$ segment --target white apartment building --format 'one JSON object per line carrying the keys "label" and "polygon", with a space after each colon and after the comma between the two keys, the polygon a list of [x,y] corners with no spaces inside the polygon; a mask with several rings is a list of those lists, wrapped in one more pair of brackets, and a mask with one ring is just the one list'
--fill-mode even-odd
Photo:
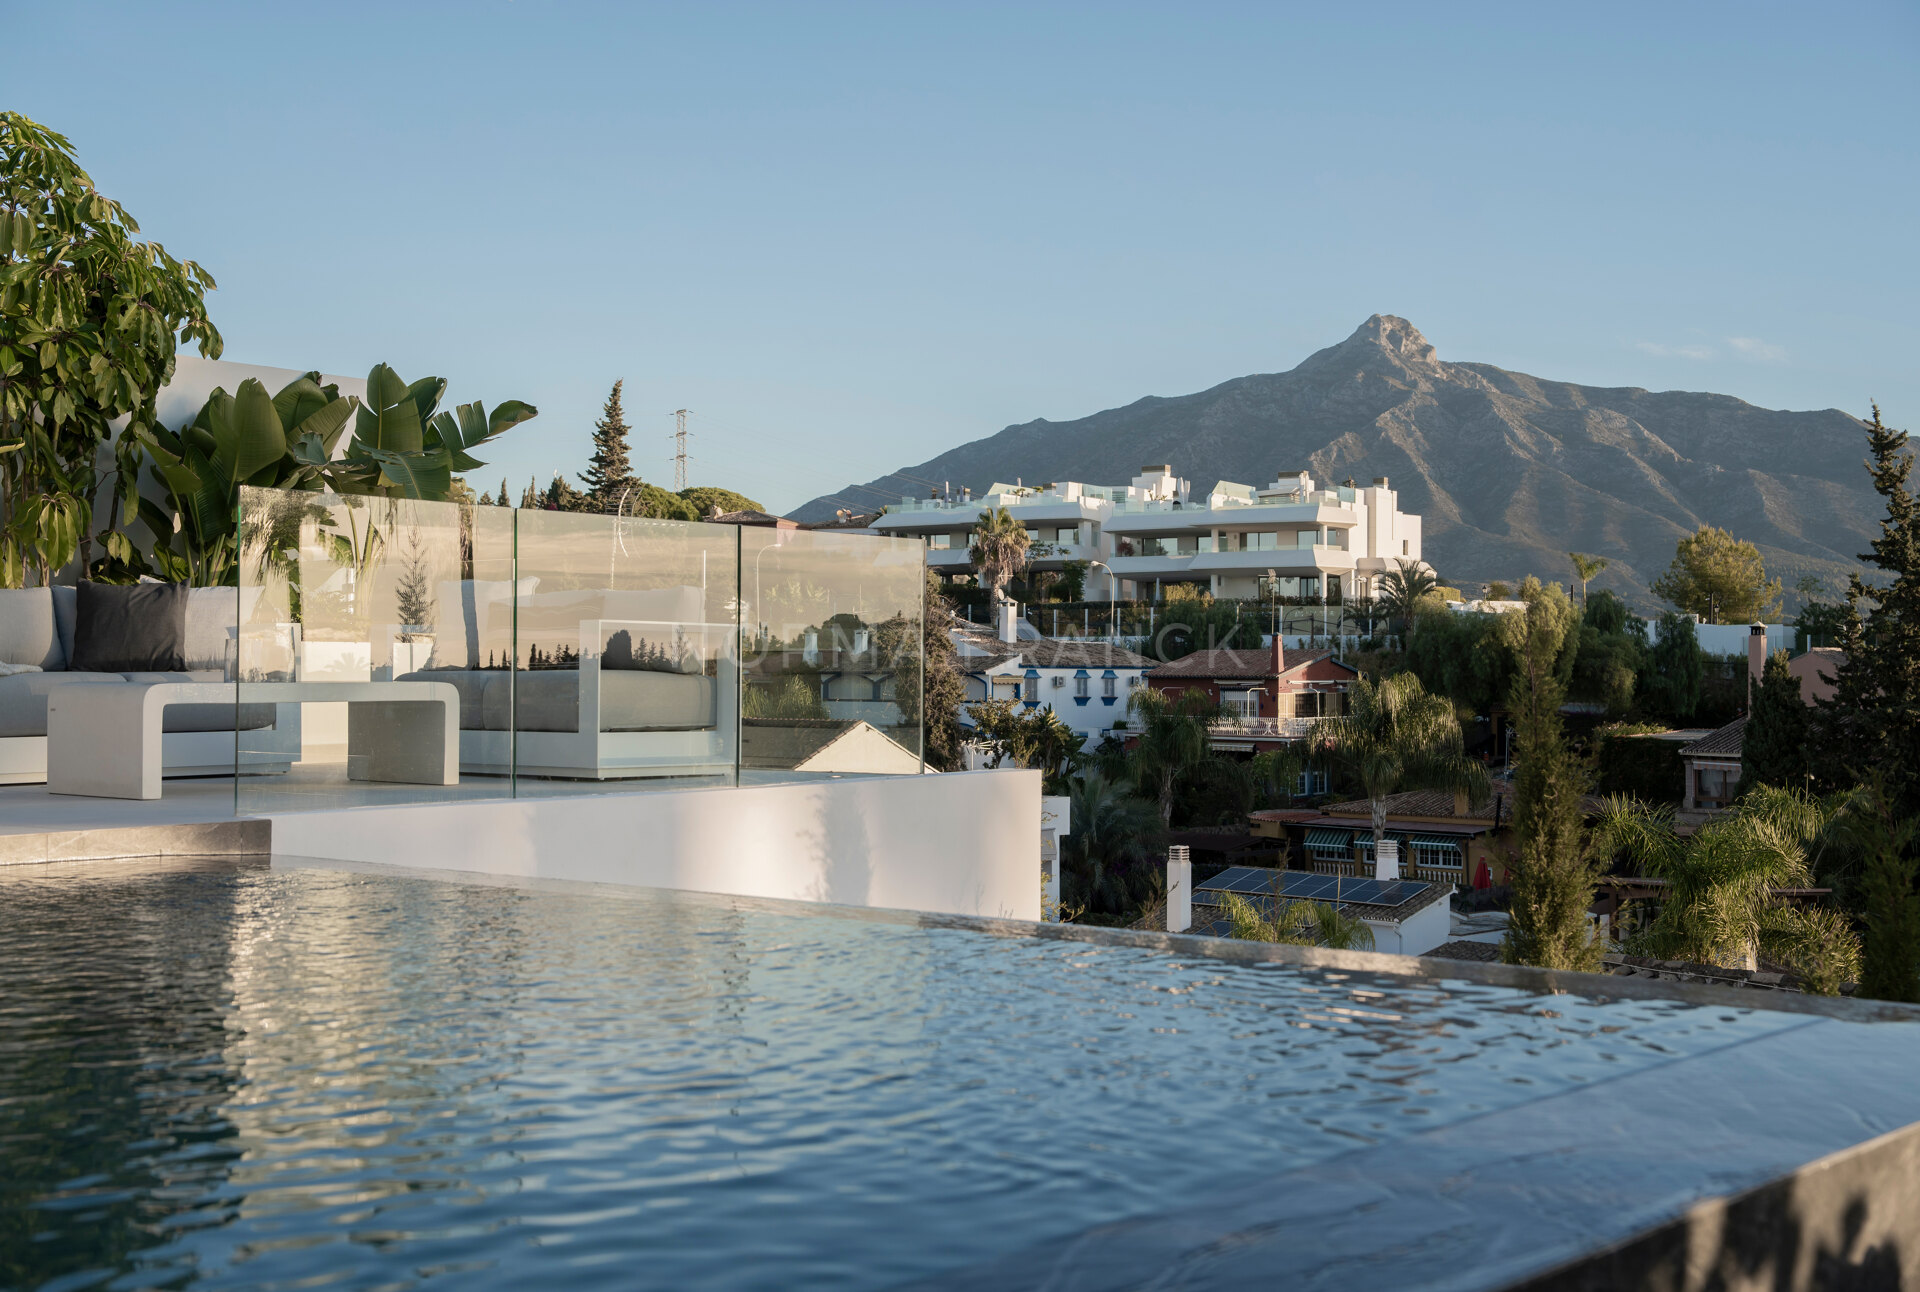
{"label": "white apartment building", "polygon": [[1202,501],[1191,498],[1184,486],[1170,497],[1120,501],[1104,527],[1114,546],[1113,571],[1141,597],[1160,599],[1173,584],[1195,584],[1217,597],[1298,599],[1336,605],[1370,595],[1374,579],[1401,559],[1422,561],[1420,516],[1402,512],[1386,477],[1376,477],[1371,485],[1319,487],[1306,471],[1285,474],[1263,489],[1221,480]]}
{"label": "white apartment building", "polygon": [[[1264,489],[1221,480],[1204,497],[1194,498],[1189,483],[1163,464],[1147,466],[1126,486],[1100,486],[1069,482],[1033,486],[996,484],[985,494],[906,499],[873,522],[877,532],[921,537],[927,543],[929,568],[952,575],[970,569],[968,547],[982,511],[1003,506],[1025,525],[1036,547],[1032,568],[1057,570],[1071,560],[1103,561],[1119,581],[1118,598],[1160,600],[1175,584],[1195,585],[1216,597],[1322,603],[1334,607],[1372,594],[1374,579],[1400,559],[1422,560],[1420,516],[1402,512],[1385,476],[1368,485],[1319,486],[1306,471],[1286,473]],[[1109,594],[1105,571],[1095,567],[1088,574],[1086,597],[1096,600]]]}
{"label": "white apartment building", "polygon": [[[1005,507],[1026,529],[1034,547],[1029,567],[1042,571],[1057,571],[1074,561],[1099,561],[1111,565],[1115,547],[1105,532],[1108,520],[1122,506],[1185,498],[1185,484],[1163,467],[1155,467],[1123,486],[1099,486],[1070,481],[1033,485],[997,483],[976,499],[968,489],[924,499],[906,498],[872,522],[875,533],[919,537],[926,543],[928,567],[941,574],[959,574],[971,569],[968,552],[981,512]],[[1095,601],[1109,596],[1107,571],[1096,567],[1088,571],[1084,596]]]}

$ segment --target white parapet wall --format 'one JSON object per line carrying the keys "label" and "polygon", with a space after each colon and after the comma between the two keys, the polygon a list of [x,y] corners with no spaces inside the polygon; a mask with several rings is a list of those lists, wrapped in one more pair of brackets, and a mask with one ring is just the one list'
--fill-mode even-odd
{"label": "white parapet wall", "polygon": [[758,786],[675,789],[528,799],[464,801],[273,815],[272,846],[277,855],[525,877],[578,880],[938,913],[1034,920],[1041,918],[1041,780],[1039,772],[1012,769],[928,775],[855,777]]}

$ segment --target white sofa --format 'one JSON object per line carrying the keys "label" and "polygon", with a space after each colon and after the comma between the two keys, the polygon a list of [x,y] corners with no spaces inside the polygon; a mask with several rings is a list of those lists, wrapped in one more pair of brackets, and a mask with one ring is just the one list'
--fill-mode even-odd
{"label": "white sofa", "polygon": [[[237,588],[195,588],[188,596],[184,671],[112,673],[72,671],[66,666],[74,653],[76,594],[72,587],[22,589],[0,589],[0,664],[37,666],[38,672],[12,672],[0,677],[0,784],[45,782],[47,773],[47,695],[58,687],[146,682],[220,682],[230,680],[239,607]],[[194,704],[170,707],[165,714],[161,744],[164,776],[231,775],[237,766],[249,775],[287,772],[300,747],[298,704],[243,704]]]}

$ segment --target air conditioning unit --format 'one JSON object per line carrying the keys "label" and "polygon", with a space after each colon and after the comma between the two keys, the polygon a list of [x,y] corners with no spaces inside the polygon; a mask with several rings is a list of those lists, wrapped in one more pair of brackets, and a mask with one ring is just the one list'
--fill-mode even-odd
{"label": "air conditioning unit", "polygon": [[1057,688],[1064,687],[1066,680],[1063,676],[1056,676],[1052,678],[1052,687]]}

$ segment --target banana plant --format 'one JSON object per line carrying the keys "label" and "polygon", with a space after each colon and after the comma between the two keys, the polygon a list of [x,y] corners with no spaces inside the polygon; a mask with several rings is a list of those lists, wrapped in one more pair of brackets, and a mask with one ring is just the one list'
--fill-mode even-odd
{"label": "banana plant", "polygon": [[394,498],[443,499],[452,491],[452,476],[486,465],[470,453],[514,426],[538,416],[536,407],[514,399],[498,404],[489,416],[482,402],[460,405],[450,412],[437,409],[447,385],[443,378],[427,377],[408,384],[384,363],[369,372],[367,401],[356,412],[354,433],[342,460],[334,464],[328,476],[338,492],[376,494]]}
{"label": "banana plant", "polygon": [[314,489],[325,478],[335,447],[359,401],[341,396],[336,385],[321,385],[318,372],[309,372],[270,397],[259,380],[246,379],[232,395],[217,387],[192,423],[175,433],[155,425],[138,436],[165,490],[168,509],[146,496],[139,501],[140,517],[154,535],[154,560],[166,577],[203,586],[237,583],[238,493],[242,484],[292,491]]}

